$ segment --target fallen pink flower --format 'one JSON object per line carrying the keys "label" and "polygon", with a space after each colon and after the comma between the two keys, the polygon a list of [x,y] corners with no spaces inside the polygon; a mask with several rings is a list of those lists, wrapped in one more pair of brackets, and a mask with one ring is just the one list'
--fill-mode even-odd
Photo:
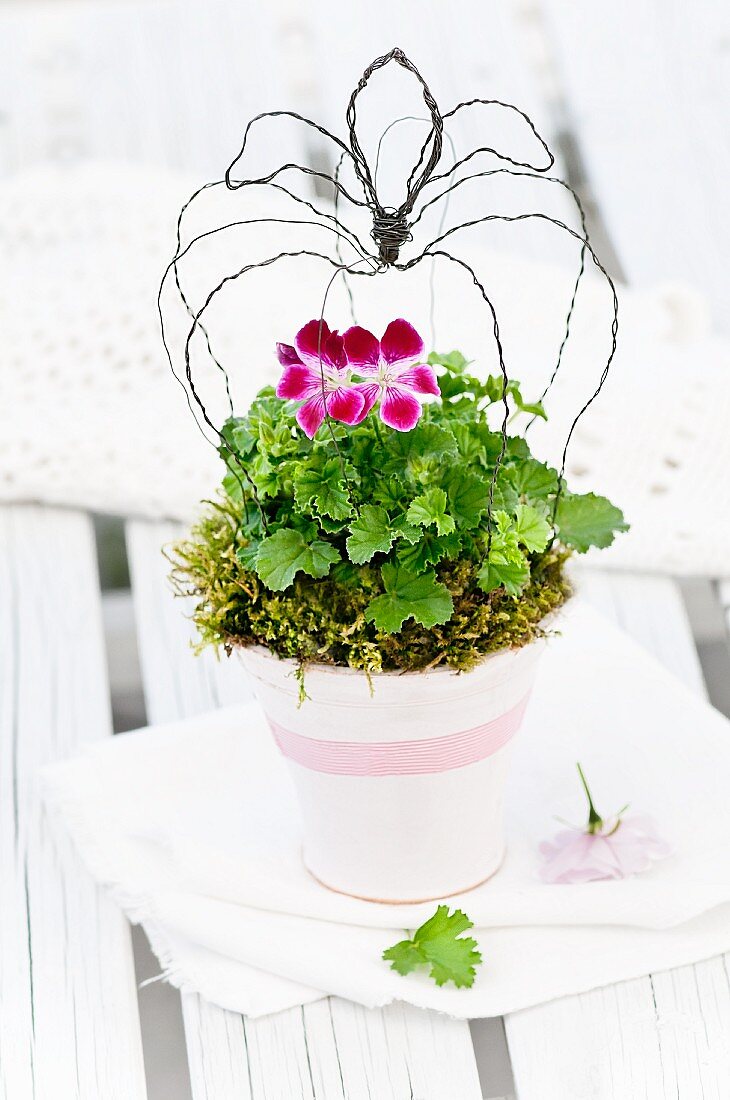
{"label": "fallen pink flower", "polygon": [[645,871],[652,862],[671,854],[671,848],[659,835],[653,821],[648,815],[634,814],[623,816],[624,810],[605,821],[597,814],[583,771],[578,764],[578,770],[589,804],[589,818],[585,829],[570,828],[558,832],[551,842],[543,842],[539,849],[545,860],[540,875],[544,882],[556,884],[571,884],[599,880],[622,878]]}
{"label": "fallen pink flower", "polygon": [[364,417],[365,398],[351,382],[352,372],[348,364],[342,336],[336,331],[331,331],[324,321],[312,320],[299,330],[295,338],[295,347],[281,343],[277,344],[277,355],[284,369],[276,391],[277,396],[284,399],[301,400],[302,404],[296,411],[297,422],[308,437],[313,438],[326,415],[349,425],[357,423]]}
{"label": "fallen pink flower", "polygon": [[364,418],[380,398],[380,418],[388,426],[399,431],[409,431],[415,426],[421,414],[421,404],[415,394],[439,395],[440,391],[433,368],[418,361],[423,358],[424,348],[423,341],[413,327],[404,319],[396,319],[390,323],[380,341],[370,332],[358,326],[351,327],[344,335],[345,350],[350,364],[366,381],[357,384],[356,388],[364,397],[364,406],[359,419]]}

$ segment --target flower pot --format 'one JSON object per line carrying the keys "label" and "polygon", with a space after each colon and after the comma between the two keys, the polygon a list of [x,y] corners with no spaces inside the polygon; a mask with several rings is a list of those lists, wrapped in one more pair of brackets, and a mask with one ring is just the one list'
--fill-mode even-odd
{"label": "flower pot", "polygon": [[241,648],[240,655],[274,735],[293,775],[303,816],[303,861],[313,876],[333,890],[374,901],[411,902],[445,897],[475,887],[496,872],[504,856],[503,795],[510,754],[510,742],[521,723],[544,642],[538,641],[522,648],[496,653],[465,674],[442,668],[424,672],[374,674],[371,691],[365,675],[352,669],[312,664],[305,671],[306,700],[299,706],[295,661],[281,660],[263,647]]}

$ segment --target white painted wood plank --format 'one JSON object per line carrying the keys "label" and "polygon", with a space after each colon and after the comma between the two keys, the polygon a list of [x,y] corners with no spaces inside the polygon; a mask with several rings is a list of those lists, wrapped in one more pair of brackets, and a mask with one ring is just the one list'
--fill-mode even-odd
{"label": "white painted wood plank", "polygon": [[[381,1010],[368,1010],[336,998],[253,1021],[211,1005],[195,995],[183,996],[183,1011],[194,1096],[223,1100],[339,1100],[403,1100],[412,1096],[422,1100],[443,1100],[451,1096],[464,1100],[480,1100],[481,1094],[468,1023],[396,1004]],[[126,527],[148,716],[151,722],[168,721],[248,697],[242,673],[234,661],[217,663],[209,654],[195,659],[190,648],[191,627],[184,617],[184,601],[173,599],[166,577],[169,568],[159,548],[179,536],[183,530],[175,524],[135,522]]]}
{"label": "white painted wood plank", "polygon": [[134,971],[128,924],[116,906],[93,884],[61,830],[52,827],[43,813],[39,795],[39,768],[71,753],[83,742],[112,735],[93,535],[88,517],[32,507],[0,508],[0,927],[0,1096],[5,1100],[58,1097],[88,1100],[144,1100],[145,1090]]}
{"label": "white painted wood plank", "polygon": [[616,622],[665,666],[671,672],[704,697],[707,693],[701,666],[693,638],[689,619],[679,587],[672,579],[651,574],[611,573],[581,568],[574,570],[577,590],[592,604]]}
{"label": "white painted wood plank", "polygon": [[[456,0],[450,6],[450,23],[460,28],[457,38],[444,34],[440,19],[426,18],[416,0],[389,7],[387,19],[378,18],[371,7],[327,0],[307,10],[287,0],[266,5],[240,4],[226,0],[160,0],[152,5],[143,0],[68,0],[62,5],[37,0],[0,9],[0,97],[4,111],[0,137],[0,172],[10,172],[48,160],[67,164],[95,158],[162,164],[218,178],[239,146],[244,125],[257,112],[290,107],[321,121],[344,139],[346,101],[367,63],[399,44],[421,68],[444,112],[460,101],[478,96],[512,101],[528,112],[547,135],[547,113],[526,57],[525,38],[509,4],[486,7],[471,0]],[[502,177],[470,183],[451,196],[447,226],[496,209],[508,213],[541,208],[579,224],[561,187]],[[263,175],[285,160],[303,161],[324,170],[334,168],[336,147],[311,130],[279,118],[254,131],[247,156],[250,168]],[[541,151],[518,116],[494,107],[465,110],[448,123],[459,157],[478,145],[494,145],[521,159],[541,156]],[[372,81],[360,115],[369,158],[374,159],[374,138],[396,117],[425,112],[414,80],[391,81],[391,72]],[[506,226],[496,223],[470,231],[469,238],[529,255],[575,260],[577,246],[546,226],[532,222]],[[398,127],[384,147],[379,183],[387,186],[388,172],[400,192],[424,130],[410,121]],[[436,231],[438,216],[418,227],[416,243],[423,247]],[[497,164],[490,156],[481,156],[469,167],[473,172]],[[306,189],[309,183],[290,172],[286,180]],[[452,153],[446,148],[444,170]]]}
{"label": "white painted wood plank", "polygon": [[718,596],[724,612],[728,632],[730,635],[730,579],[723,579],[718,584]]}
{"label": "white painted wood plank", "polygon": [[[63,5],[38,1],[3,5],[0,15],[0,100],[4,105],[0,136],[0,172],[6,173],[47,161],[72,163],[89,158],[139,162],[189,169],[208,178],[219,178],[239,147],[245,122],[260,111],[282,106],[280,94],[285,79],[271,33],[266,6],[220,0],[159,0],[152,5],[144,0],[68,0]],[[261,174],[277,150],[253,140],[249,163]],[[302,138],[285,124],[279,126],[277,137],[286,132],[288,147],[300,152]]]}
{"label": "white painted wood plank", "polygon": [[251,1100],[252,1096],[244,1022],[241,1016],[205,1002],[195,995],[187,994],[182,997],[183,1016],[192,1094],[193,1098],[214,1098],[218,1100]]}
{"label": "white painted wood plank", "polygon": [[[659,1100],[674,1096],[723,1100],[730,1077],[730,965],[730,955],[524,1010],[506,1018],[505,1025],[519,1100],[563,1100],[570,1096],[609,1100],[622,1096]],[[684,607],[676,583],[667,578],[580,571],[579,582],[582,595],[623,627],[699,694],[706,693]]]}
{"label": "white painted wood plank", "polygon": [[730,145],[726,139],[730,120],[730,8],[717,0],[699,0],[691,5],[661,0],[616,0],[611,5],[569,4],[562,0],[542,0],[569,104],[570,122],[575,126],[592,186],[627,278],[635,285],[653,281],[683,278],[704,291],[713,307],[715,323],[727,330],[730,287],[726,258],[730,242],[730,217],[725,182],[730,171]]}

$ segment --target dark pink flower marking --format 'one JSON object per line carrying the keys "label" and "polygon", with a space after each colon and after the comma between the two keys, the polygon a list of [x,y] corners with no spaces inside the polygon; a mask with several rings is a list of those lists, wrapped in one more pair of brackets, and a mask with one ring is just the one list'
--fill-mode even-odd
{"label": "dark pink flower marking", "polygon": [[424,352],[423,341],[413,327],[402,318],[390,322],[380,342],[370,332],[358,326],[351,327],[344,335],[344,346],[350,365],[367,380],[357,384],[356,388],[364,397],[364,405],[359,419],[363,419],[380,398],[380,417],[385,424],[398,431],[409,431],[415,426],[421,414],[421,404],[415,394],[440,394],[434,370],[429,366],[419,362]]}
{"label": "dark pink flower marking", "polygon": [[296,413],[297,422],[308,437],[313,438],[326,415],[349,425],[358,423],[364,415],[365,396],[351,382],[351,371],[345,354],[343,337],[336,331],[331,331],[324,321],[312,320],[299,330],[295,338],[295,347],[281,343],[277,344],[278,359],[284,368],[276,393],[279,398],[303,401]]}

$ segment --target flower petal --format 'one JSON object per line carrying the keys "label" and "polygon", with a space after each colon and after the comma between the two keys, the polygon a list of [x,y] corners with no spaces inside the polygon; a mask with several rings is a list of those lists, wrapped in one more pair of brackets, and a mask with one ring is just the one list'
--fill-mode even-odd
{"label": "flower petal", "polygon": [[282,343],[277,343],[276,347],[277,355],[280,364],[287,365],[301,362],[300,358],[295,349],[290,345]]}
{"label": "flower petal", "polygon": [[348,362],[345,350],[343,337],[336,331],[330,334],[327,340],[323,359],[330,364],[339,370],[343,370],[347,368]]}
{"label": "flower petal", "polygon": [[431,366],[425,365],[407,366],[400,370],[396,369],[395,377],[399,385],[418,393],[440,396],[440,391],[434,370]]}
{"label": "flower petal", "polygon": [[314,319],[300,329],[295,338],[295,347],[302,361],[318,369],[320,361],[320,350],[322,362],[328,363],[327,347],[331,332],[326,322]]}
{"label": "flower petal", "polygon": [[653,860],[670,854],[671,849],[661,840],[652,822],[643,815],[636,814],[625,817],[614,832],[590,834],[576,830],[566,830],[557,833],[551,842],[544,842],[538,847],[544,859],[541,876],[544,882],[564,884],[622,878],[645,871]]}
{"label": "flower petal", "polygon": [[416,424],[421,414],[421,406],[418,400],[408,391],[392,385],[386,387],[380,407],[380,415],[383,422],[390,427],[398,431],[410,431]]}
{"label": "flower petal", "polygon": [[299,400],[307,398],[321,389],[321,380],[319,376],[312,368],[297,361],[285,367],[276,390],[276,396],[283,399],[290,399]]}
{"label": "flower petal", "polygon": [[389,324],[380,343],[382,358],[389,364],[403,360],[415,360],[423,356],[424,348],[423,341],[414,328],[405,319],[396,319]]}
{"label": "flower petal", "polygon": [[296,414],[296,419],[299,425],[309,438],[313,438],[324,419],[325,415],[325,403],[321,393],[314,395],[297,409]]}
{"label": "flower petal", "polygon": [[544,882],[553,883],[574,883],[588,881],[600,876],[592,865],[592,857],[593,836],[575,830],[562,830],[556,834],[552,843],[546,842],[540,845],[540,852],[545,858],[545,863],[541,870],[541,877]]}
{"label": "flower petal", "polygon": [[330,394],[327,399],[327,411],[332,418],[349,425],[358,424],[363,417],[364,398],[361,392],[354,387],[340,387]]}
{"label": "flower petal", "polygon": [[344,333],[344,342],[348,360],[352,366],[359,368],[366,367],[377,368],[380,356],[380,343],[372,333],[359,326],[353,326]]}
{"label": "flower petal", "polygon": [[354,388],[362,394],[364,403],[358,422],[359,423],[368,415],[378,399],[381,392],[381,385],[375,382],[357,383]]}

